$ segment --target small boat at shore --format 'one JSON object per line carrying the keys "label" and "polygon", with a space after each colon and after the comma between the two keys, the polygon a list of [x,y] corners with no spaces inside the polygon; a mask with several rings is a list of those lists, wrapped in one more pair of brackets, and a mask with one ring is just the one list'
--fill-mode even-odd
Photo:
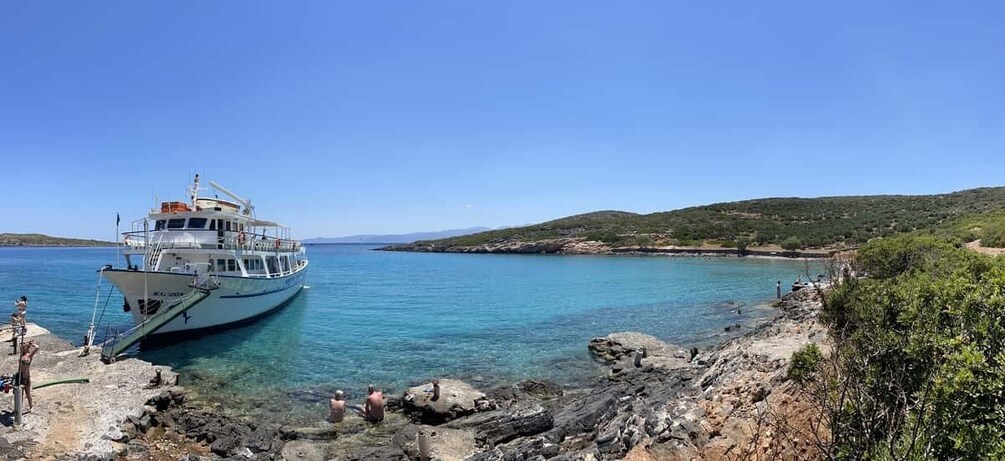
{"label": "small boat at shore", "polygon": [[232,200],[200,196],[199,177],[196,174],[187,202],[163,202],[149,212],[147,217],[133,222],[131,230],[122,234],[126,267],[107,267],[100,270],[100,275],[115,285],[125,298],[123,309],[131,314],[138,328],[144,326],[141,337],[186,336],[247,322],[276,310],[289,303],[304,288],[308,264],[306,250],[300,242],[291,238],[287,227],[257,218],[250,200],[240,197],[212,180],[209,185]]}

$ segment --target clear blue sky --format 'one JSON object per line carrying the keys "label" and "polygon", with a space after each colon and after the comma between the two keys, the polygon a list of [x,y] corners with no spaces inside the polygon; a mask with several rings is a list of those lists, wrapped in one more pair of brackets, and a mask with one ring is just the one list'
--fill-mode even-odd
{"label": "clear blue sky", "polygon": [[604,208],[644,212],[756,197],[942,192],[1003,184],[1005,164],[1005,3],[999,2],[729,2],[463,1],[273,2],[224,1],[8,2],[0,16],[0,132],[5,189],[0,197],[1,232],[36,232],[64,236],[112,238],[116,211],[127,221],[142,217],[155,199],[179,199],[195,171],[254,199],[261,217],[288,223],[299,238],[523,224]]}

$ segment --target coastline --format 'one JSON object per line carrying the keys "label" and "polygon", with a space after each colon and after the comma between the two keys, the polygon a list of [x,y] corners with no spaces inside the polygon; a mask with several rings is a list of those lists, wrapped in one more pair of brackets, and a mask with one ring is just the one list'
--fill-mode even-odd
{"label": "coastline", "polygon": [[749,257],[791,259],[826,259],[849,249],[789,250],[773,247],[760,248],[756,247],[744,249],[702,246],[696,247],[661,246],[634,246],[612,247],[602,242],[586,240],[579,238],[562,238],[528,242],[518,241],[509,241],[470,246],[459,246],[438,244],[431,242],[418,242],[387,245],[374,250],[379,251],[393,251],[439,253],[506,254],[598,255],[670,256],[719,257]]}
{"label": "coastline", "polygon": [[[419,438],[434,459],[469,459],[482,460],[540,456],[552,459],[693,459],[808,457],[813,449],[808,440],[795,441],[778,428],[808,425],[806,405],[784,376],[791,353],[809,342],[826,343],[826,330],[815,318],[820,303],[815,290],[800,290],[772,303],[777,315],[747,332],[695,353],[640,333],[624,332],[593,339],[587,346],[595,359],[609,369],[609,374],[567,388],[545,380],[527,380],[490,389],[480,389],[446,376],[441,379],[442,399],[433,402],[428,393],[432,383],[423,383],[386,398],[388,414],[380,425],[370,425],[351,415],[343,423],[293,427],[226,415],[210,402],[184,402],[144,416],[155,422],[127,442],[128,453],[143,453],[151,459],[167,459],[170,450],[185,447],[211,459],[235,457],[254,459],[419,459]],[[648,355],[635,362],[635,351],[644,346]]]}
{"label": "coastline", "polygon": [[[79,348],[33,324],[28,333],[43,345],[33,364],[34,383],[85,376],[90,383],[61,385],[35,390],[35,408],[19,429],[8,425],[2,436],[12,458],[46,459],[77,458],[176,459],[179,451],[205,459],[237,458],[252,459],[418,459],[418,434],[425,434],[426,447],[439,459],[508,459],[518,455],[565,459],[620,459],[628,457],[686,459],[806,457],[813,447],[781,437],[777,424],[805,424],[806,408],[784,377],[791,352],[810,342],[826,342],[826,329],[815,320],[819,303],[816,290],[800,290],[770,304],[776,314],[738,336],[722,340],[694,353],[644,334],[623,332],[593,339],[587,346],[595,360],[609,370],[606,376],[592,378],[565,388],[542,377],[483,390],[445,376],[441,380],[444,399],[432,403],[426,391],[432,384],[422,383],[398,395],[386,395],[388,415],[381,425],[371,425],[352,415],[342,423],[293,427],[228,413],[209,396],[188,396],[172,370],[131,357],[108,365],[101,363],[97,347],[87,357],[78,357]],[[155,369],[160,369],[165,383],[157,388],[145,388]],[[15,355],[3,357],[8,370],[15,366]],[[645,346],[647,354],[636,362],[635,351]]]}

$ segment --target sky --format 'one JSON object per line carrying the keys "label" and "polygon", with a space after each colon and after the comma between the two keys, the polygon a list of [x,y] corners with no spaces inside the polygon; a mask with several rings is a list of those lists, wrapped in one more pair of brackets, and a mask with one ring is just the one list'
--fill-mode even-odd
{"label": "sky", "polygon": [[612,209],[644,213],[760,197],[938,193],[1005,184],[1005,2],[816,2],[370,1],[366,2],[130,1],[93,2],[11,1],[0,15],[0,151],[6,187],[0,195],[0,231],[113,240],[115,213],[121,213],[124,228],[147,213],[157,200],[182,200],[195,172],[253,200],[260,218],[283,222],[300,238],[528,224],[590,211]]}

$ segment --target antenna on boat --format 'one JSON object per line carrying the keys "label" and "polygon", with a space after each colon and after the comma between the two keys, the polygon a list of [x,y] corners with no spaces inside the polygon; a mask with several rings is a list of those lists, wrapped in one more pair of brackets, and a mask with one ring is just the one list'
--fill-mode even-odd
{"label": "antenna on boat", "polygon": [[199,182],[199,174],[195,174],[194,183],[190,190],[191,204],[192,209],[196,209],[196,202],[198,198]]}
{"label": "antenna on boat", "polygon": [[244,206],[244,214],[254,216],[254,207],[249,199],[242,198],[216,182],[211,180],[210,185],[214,188],[223,193]]}

